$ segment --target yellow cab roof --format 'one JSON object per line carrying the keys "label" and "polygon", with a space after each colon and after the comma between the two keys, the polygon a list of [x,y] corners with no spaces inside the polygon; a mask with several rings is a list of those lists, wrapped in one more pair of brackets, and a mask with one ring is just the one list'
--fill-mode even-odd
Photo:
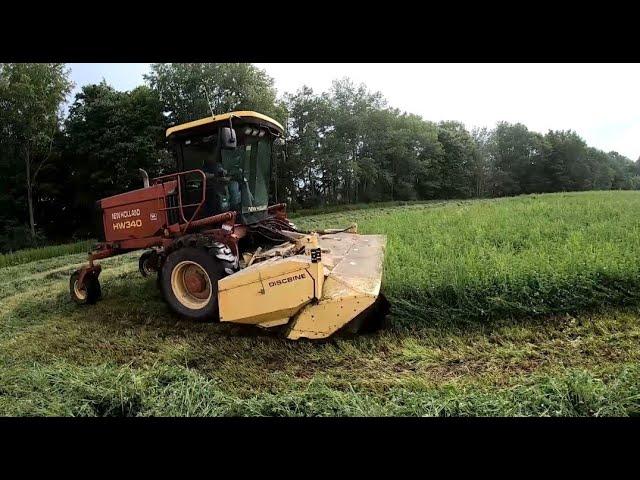
{"label": "yellow cab roof", "polygon": [[274,127],[281,133],[285,132],[283,126],[275,120],[263,114],[253,111],[236,111],[208,117],[193,121],[171,127],[166,130],[166,137],[168,137],[175,133],[180,132],[207,125],[219,123],[233,118],[237,118],[249,120],[252,123],[266,123],[270,126]]}

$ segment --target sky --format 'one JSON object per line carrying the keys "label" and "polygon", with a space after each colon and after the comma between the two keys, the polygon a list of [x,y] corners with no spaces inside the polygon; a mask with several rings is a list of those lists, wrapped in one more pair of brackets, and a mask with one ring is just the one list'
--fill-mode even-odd
{"label": "sky", "polygon": [[[392,107],[420,115],[428,121],[459,120],[469,128],[485,126],[491,128],[499,121],[524,123],[531,130],[545,133],[551,129],[573,129],[590,145],[606,151],[614,150],[634,160],[640,158],[640,64],[454,64],[374,64],[356,63],[316,64],[258,63],[274,80],[278,93],[293,92],[305,84],[318,93],[327,90],[334,79],[348,77],[357,83],[365,83],[370,90],[381,92]],[[100,82],[103,78],[116,89],[129,90],[143,82],[143,74],[148,72],[150,64],[138,63],[70,64],[72,78],[76,85],[74,95],[83,84]]]}

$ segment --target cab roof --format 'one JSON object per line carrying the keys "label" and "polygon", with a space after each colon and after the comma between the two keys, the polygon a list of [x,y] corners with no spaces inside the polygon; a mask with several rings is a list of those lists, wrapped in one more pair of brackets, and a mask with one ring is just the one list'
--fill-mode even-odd
{"label": "cab roof", "polygon": [[263,114],[253,111],[235,111],[204,118],[171,127],[166,130],[166,137],[169,138],[172,134],[183,133],[194,129],[198,130],[206,128],[223,122],[228,122],[232,118],[232,122],[237,118],[243,120],[243,123],[252,123],[275,128],[281,135],[284,131],[283,126],[275,120]]}

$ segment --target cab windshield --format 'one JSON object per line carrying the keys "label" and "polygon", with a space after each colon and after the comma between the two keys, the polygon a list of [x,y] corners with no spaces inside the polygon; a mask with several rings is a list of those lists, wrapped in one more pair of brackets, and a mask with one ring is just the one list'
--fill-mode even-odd
{"label": "cab windshield", "polygon": [[[238,212],[246,224],[265,218],[269,199],[269,187],[271,172],[271,157],[273,137],[267,132],[262,136],[244,133],[241,128],[237,128],[237,145],[235,149],[225,149],[220,147],[217,134],[199,138],[194,138],[184,141],[181,146],[182,165],[179,166],[183,171],[197,169],[203,170],[208,176],[207,183],[208,215],[232,210]],[[197,184],[193,183],[190,188],[200,190]],[[198,179],[194,174],[192,181],[197,183]],[[258,129],[250,130],[257,133]]]}
{"label": "cab windshield", "polygon": [[268,190],[269,185],[271,162],[271,140],[267,138],[253,138],[247,137],[243,143],[233,150],[222,150],[222,167],[229,178],[228,188],[229,192],[229,202],[232,210],[240,211],[248,223],[263,218],[268,206],[269,194]]}

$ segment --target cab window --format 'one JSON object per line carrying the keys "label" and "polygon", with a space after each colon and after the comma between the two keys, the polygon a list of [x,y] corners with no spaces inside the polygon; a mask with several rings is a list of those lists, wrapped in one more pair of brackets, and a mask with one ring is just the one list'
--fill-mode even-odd
{"label": "cab window", "polygon": [[183,170],[188,170],[201,169],[206,172],[213,173],[216,164],[220,159],[220,153],[216,139],[216,134],[203,137],[190,139],[184,141],[182,145]]}

